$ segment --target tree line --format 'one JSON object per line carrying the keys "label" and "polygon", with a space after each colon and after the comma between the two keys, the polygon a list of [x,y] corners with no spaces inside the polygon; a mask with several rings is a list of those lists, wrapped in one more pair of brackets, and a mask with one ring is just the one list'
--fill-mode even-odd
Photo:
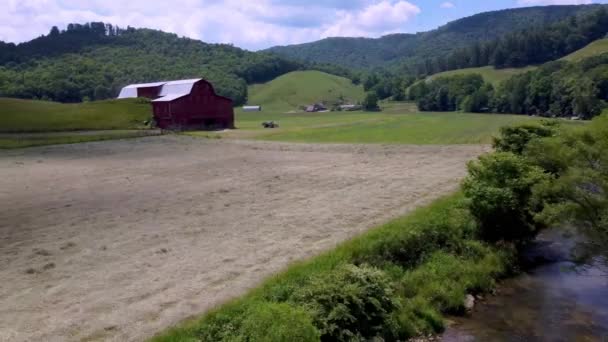
{"label": "tree line", "polygon": [[417,65],[411,72],[420,75],[428,75],[450,70],[486,66],[492,66],[499,68],[521,67],[540,64],[560,58],[580,49],[590,43],[605,36],[608,31],[608,10],[604,7],[599,7],[598,9],[580,16],[572,16],[559,22],[546,26],[538,26],[507,34],[497,39],[488,41],[478,41],[467,47],[459,49],[447,55],[428,59],[423,63]]}
{"label": "tree line", "polygon": [[[362,84],[366,92],[380,100],[390,99],[398,101],[407,99],[406,89],[415,83],[430,75],[445,71],[484,66],[492,66],[496,68],[521,67],[540,64],[558,59],[582,48],[592,42],[605,36],[608,28],[608,10],[601,5],[593,9],[550,24],[540,24],[524,29],[508,33],[499,38],[488,41],[477,40],[468,46],[447,54],[425,59],[423,63],[406,63],[398,67],[380,68],[355,72],[350,76],[355,84]],[[578,97],[577,103],[583,103],[580,96],[572,94],[578,85],[582,85],[582,89],[593,90],[592,82],[597,83],[599,78],[591,76],[594,82],[587,81],[564,85],[561,81],[562,88],[554,91],[565,90],[568,94],[562,102],[549,110],[545,104],[533,101],[528,105],[516,105],[517,99],[505,99],[505,92],[515,93],[521,90],[514,80],[502,90],[502,103],[488,103],[495,92],[491,85],[484,85],[482,89],[469,93],[464,88],[476,87],[476,83],[480,83],[480,77],[463,82],[472,83],[464,87],[456,83],[463,83],[462,79],[449,80],[446,85],[437,86],[435,90],[425,88],[418,82],[418,87],[414,88],[414,100],[418,101],[422,97],[416,94],[421,91],[435,93],[420,100],[420,107],[424,110],[462,110],[463,91],[471,96],[463,106],[470,111],[485,111],[508,112],[527,114],[546,114],[552,112],[558,116],[566,116],[578,111],[587,116],[596,115],[597,109],[593,108],[589,109],[573,108],[571,97]],[[547,78],[537,75],[533,78],[541,78],[547,83]],[[552,68],[558,69],[564,65],[558,64]],[[520,79],[522,86],[526,84],[526,80]],[[445,97],[450,97],[448,93],[453,94],[448,102]],[[552,78],[560,78],[559,73]],[[553,97],[560,97],[556,92]]]}
{"label": "tree line", "polygon": [[160,31],[145,29],[123,28],[103,23],[83,24],[70,24],[63,32],[53,27],[49,34],[19,45],[0,43],[0,96],[68,102],[99,100],[115,97],[123,86],[134,83],[187,78],[204,78],[212,82],[218,93],[232,99],[236,106],[247,102],[247,84],[265,82],[294,70],[314,69],[350,78],[350,70],[334,65],[295,62],[269,53],[254,53],[225,44],[209,44]]}
{"label": "tree line", "polygon": [[427,81],[419,81],[408,90],[408,98],[417,103],[421,111],[453,111],[509,113],[557,117],[577,116],[587,119],[598,115],[606,105],[608,98],[608,54],[588,58],[578,63],[559,61],[547,63],[536,70],[513,76],[496,87],[484,81],[481,75],[476,74],[441,77]]}

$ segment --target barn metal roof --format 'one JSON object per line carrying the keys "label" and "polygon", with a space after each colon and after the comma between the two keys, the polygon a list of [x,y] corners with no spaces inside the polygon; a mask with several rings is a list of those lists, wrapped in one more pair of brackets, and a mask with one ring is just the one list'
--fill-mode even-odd
{"label": "barn metal roof", "polygon": [[154,102],[164,102],[171,101],[184,96],[190,94],[195,83],[202,79],[189,79],[187,80],[182,80],[159,82],[136,84],[129,85],[123,88],[122,89],[118,97],[119,99],[130,98],[136,98],[138,95],[137,89],[141,88],[156,87],[162,86],[161,90],[159,94],[160,98],[153,101]]}
{"label": "barn metal roof", "polygon": [[150,101],[153,102],[169,102],[182,97],[185,96],[189,95],[189,93],[175,93],[177,94],[172,94]]}
{"label": "barn metal roof", "polygon": [[166,96],[178,94],[182,94],[185,95],[190,94],[194,84],[202,79],[189,79],[191,80],[186,80],[172,81],[164,83],[161,89],[159,96]]}
{"label": "barn metal roof", "polygon": [[118,99],[131,98],[136,98],[138,95],[137,89],[140,88],[156,87],[164,85],[167,82],[156,82],[152,83],[132,84],[121,89]]}
{"label": "barn metal roof", "polygon": [[168,82],[154,82],[150,83],[132,84],[125,87],[126,88],[139,88],[154,87],[161,86],[167,83]]}

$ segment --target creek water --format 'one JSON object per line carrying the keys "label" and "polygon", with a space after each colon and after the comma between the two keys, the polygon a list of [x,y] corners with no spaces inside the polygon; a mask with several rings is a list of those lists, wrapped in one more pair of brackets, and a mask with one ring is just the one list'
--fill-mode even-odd
{"label": "creek water", "polygon": [[561,231],[553,230],[542,234],[533,245],[524,254],[524,258],[527,262],[527,270],[518,276],[502,283],[496,296],[490,296],[479,302],[469,317],[455,318],[442,337],[442,341],[450,342],[487,341],[595,341],[608,342],[608,266],[604,259],[596,256],[583,264],[573,262],[572,254],[578,244],[571,238],[566,238]]}

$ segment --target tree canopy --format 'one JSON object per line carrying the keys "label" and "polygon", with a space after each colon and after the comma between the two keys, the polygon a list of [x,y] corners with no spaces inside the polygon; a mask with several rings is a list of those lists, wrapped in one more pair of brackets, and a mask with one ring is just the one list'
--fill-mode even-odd
{"label": "tree canopy", "polygon": [[117,95],[121,87],[133,83],[189,78],[204,78],[212,82],[219,93],[234,100],[235,104],[245,103],[247,99],[247,84],[265,82],[285,73],[301,69],[316,69],[349,77],[349,71],[337,66],[296,62],[266,53],[255,53],[224,44],[208,44],[193,39],[181,38],[176,35],[148,29],[120,28],[106,23],[91,23],[83,25],[71,23],[64,32],[53,27],[49,34],[19,45],[0,43],[0,96],[24,98],[45,99],[63,102],[106,99]]}

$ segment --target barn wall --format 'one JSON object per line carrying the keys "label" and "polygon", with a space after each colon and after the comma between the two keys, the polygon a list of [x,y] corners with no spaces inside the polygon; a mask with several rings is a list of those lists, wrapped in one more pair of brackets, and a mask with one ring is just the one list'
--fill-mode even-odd
{"label": "barn wall", "polygon": [[232,101],[226,98],[216,95],[211,84],[205,81],[199,81],[193,87],[191,94],[170,102],[153,102],[155,119],[159,127],[165,129],[191,129],[214,128],[234,128],[234,114]]}

